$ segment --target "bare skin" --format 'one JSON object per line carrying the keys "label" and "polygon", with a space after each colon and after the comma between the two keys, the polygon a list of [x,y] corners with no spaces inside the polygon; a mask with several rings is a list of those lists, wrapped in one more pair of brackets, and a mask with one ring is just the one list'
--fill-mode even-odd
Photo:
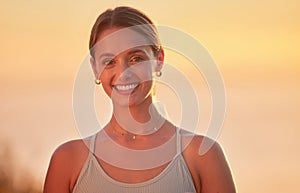
{"label": "bare skin", "polygon": [[[118,54],[112,53],[105,53],[95,52],[95,58],[90,59],[95,76],[100,78],[105,92],[113,100],[113,115],[109,123],[98,133],[98,137],[104,130],[110,138],[107,140],[113,140],[123,146],[128,148],[142,150],[151,149],[165,143],[173,137],[176,133],[175,126],[166,120],[157,131],[144,135],[133,134],[123,127],[128,121],[127,112],[131,115],[136,122],[144,123],[150,120],[150,125],[156,123],[160,114],[156,111],[150,112],[149,109],[152,104],[152,93],[153,81],[148,79],[151,74],[151,70],[150,65],[137,66],[141,63],[153,60],[157,61],[157,65],[154,67],[155,71],[160,71],[162,67],[164,55],[162,50],[156,57],[149,46],[138,47],[140,48],[129,49]],[[208,152],[203,155],[199,155],[199,147],[204,138],[203,136],[195,136],[183,130],[181,136],[183,155],[194,182],[197,193],[235,193],[235,188],[231,172],[224,154],[219,144],[215,142]],[[88,157],[90,140],[74,140],[61,145],[54,153],[51,159],[44,186],[44,193],[71,193],[75,185],[82,168]],[[137,183],[146,181],[153,178],[161,173],[167,167],[170,162],[165,163],[157,167],[144,170],[132,170],[120,168],[103,161],[100,157],[96,157],[103,170],[112,178],[124,183]],[[105,30],[99,36],[99,40],[118,30],[119,28]],[[97,140],[95,146],[95,153],[97,156],[97,148],[105,146],[103,142]],[[131,36],[121,41],[130,47]],[[128,136],[135,135],[135,140],[128,140]],[[131,69],[126,74],[123,72],[131,67],[136,67]],[[138,39],[138,34],[133,34],[134,39]],[[110,42],[109,46],[117,44],[117,42]],[[134,89],[127,91],[130,86],[136,87]],[[142,130],[147,128],[139,128]]]}
{"label": "bare skin", "polygon": [[[223,152],[219,144],[215,143],[211,149],[205,154],[201,156],[198,154],[199,147],[204,137],[202,136],[194,136],[191,142],[190,140],[190,136],[183,133],[182,136],[182,141],[190,141],[189,145],[184,150],[182,153],[193,179],[197,193],[234,193],[235,189],[230,169]],[[58,148],[52,156],[47,175],[44,189],[44,193],[58,192],[67,193],[72,192],[77,179],[89,153],[88,144],[89,146],[89,141],[75,140],[64,144]],[[115,167],[105,162],[98,158],[98,162],[110,177],[119,181],[129,183],[137,183],[146,181],[160,174],[164,169],[168,163],[156,168],[144,171],[128,170]],[[145,142],[144,139],[141,143],[137,138],[135,146],[143,146]]]}

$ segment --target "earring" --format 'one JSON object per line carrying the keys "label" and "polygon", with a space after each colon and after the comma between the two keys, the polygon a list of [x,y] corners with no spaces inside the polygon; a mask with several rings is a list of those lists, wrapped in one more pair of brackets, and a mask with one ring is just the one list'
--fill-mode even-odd
{"label": "earring", "polygon": [[101,84],[101,81],[98,79],[96,79],[95,82],[98,86],[99,85]]}
{"label": "earring", "polygon": [[155,73],[157,77],[161,77],[162,73],[161,71],[158,71]]}

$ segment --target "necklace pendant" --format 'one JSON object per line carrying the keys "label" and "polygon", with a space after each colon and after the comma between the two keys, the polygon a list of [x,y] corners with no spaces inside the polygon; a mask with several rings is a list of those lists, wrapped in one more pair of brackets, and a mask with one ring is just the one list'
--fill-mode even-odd
{"label": "necklace pendant", "polygon": [[132,139],[135,140],[136,138],[135,134],[134,136],[133,134]]}

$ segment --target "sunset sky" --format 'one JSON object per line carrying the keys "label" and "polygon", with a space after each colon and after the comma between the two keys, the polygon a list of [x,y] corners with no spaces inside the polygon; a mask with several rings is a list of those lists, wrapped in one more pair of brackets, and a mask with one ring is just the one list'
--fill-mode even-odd
{"label": "sunset sky", "polygon": [[[30,0],[26,1],[16,0],[1,0],[0,5],[0,57],[0,145],[0,155],[8,145],[13,158],[13,173],[18,181],[20,170],[31,174],[42,184],[50,157],[57,146],[66,141],[80,137],[73,118],[72,101],[73,84],[78,68],[88,53],[89,33],[94,22],[99,14],[109,8],[121,5],[128,5],[142,10],[154,20],[156,24],[171,26],[186,32],[198,40],[209,52],[217,64],[224,80],[227,97],[227,111],[222,131],[218,139],[224,148],[233,172],[238,191],[243,193],[262,192],[291,192],[299,189],[300,165],[299,117],[300,113],[300,35],[300,1],[264,0],[259,2],[249,1],[209,1],[187,0],[177,3],[173,0],[132,1],[109,1],[99,0],[86,1],[80,0],[48,1]],[[191,69],[186,68],[193,83],[198,84],[200,79],[203,85],[195,85],[200,96],[205,84],[199,75]],[[166,63],[185,63],[186,61],[175,56],[170,50],[166,50]],[[166,99],[166,107],[171,113],[181,109],[173,106]],[[165,99],[170,92],[162,87],[158,92]],[[176,120],[179,115],[170,113]],[[0,162],[8,162],[2,156]],[[206,103],[202,101],[202,106],[207,107]],[[101,102],[97,101],[96,106],[100,106]],[[206,120],[209,115],[203,115]]]}

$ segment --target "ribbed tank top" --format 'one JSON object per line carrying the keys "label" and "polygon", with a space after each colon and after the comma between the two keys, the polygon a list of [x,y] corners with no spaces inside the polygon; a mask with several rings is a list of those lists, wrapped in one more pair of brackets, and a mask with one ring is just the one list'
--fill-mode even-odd
{"label": "ribbed tank top", "polygon": [[90,152],[84,165],[80,173],[76,183],[73,190],[73,193],[196,193],[195,187],[190,173],[185,161],[181,153],[181,139],[179,130],[178,128],[176,133],[177,137],[177,141],[176,143],[177,149],[177,154],[164,170],[158,175],[151,179],[144,182],[138,183],[128,183],[120,182],[114,179],[107,174],[102,168],[94,154],[95,142],[96,135],[92,136],[90,144]]}

